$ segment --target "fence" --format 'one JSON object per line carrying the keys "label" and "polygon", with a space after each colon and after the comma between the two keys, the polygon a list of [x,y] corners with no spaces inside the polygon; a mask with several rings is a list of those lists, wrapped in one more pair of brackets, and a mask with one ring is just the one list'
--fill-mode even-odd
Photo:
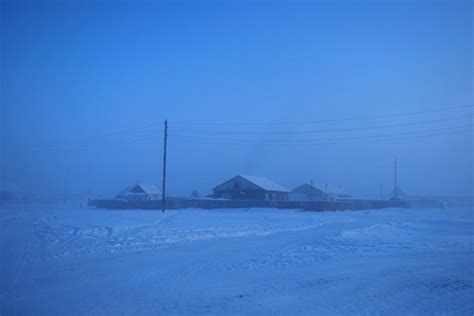
{"label": "fence", "polygon": [[[348,210],[376,209],[392,207],[402,207],[406,208],[410,207],[410,202],[405,200],[358,200],[336,201],[276,201],[254,200],[230,200],[208,199],[171,199],[165,201],[165,209],[196,208],[208,209],[227,208],[267,208],[290,209],[301,209],[309,211],[325,211]],[[98,208],[113,209],[162,209],[162,200],[146,201],[130,201],[110,199],[92,200],[90,204]]]}

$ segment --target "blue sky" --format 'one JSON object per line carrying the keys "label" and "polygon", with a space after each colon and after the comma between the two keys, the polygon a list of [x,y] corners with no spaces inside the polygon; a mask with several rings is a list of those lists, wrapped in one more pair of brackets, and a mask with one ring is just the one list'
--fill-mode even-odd
{"label": "blue sky", "polygon": [[[401,186],[408,192],[419,194],[472,194],[472,132],[394,140],[347,141],[322,145],[281,145],[282,132],[381,126],[409,123],[413,125],[356,132],[282,135],[288,137],[319,140],[337,137],[363,137],[472,125],[473,86],[472,37],[473,2],[400,1],[382,2],[341,1],[331,2],[162,2],[1,2],[1,91],[2,181],[23,191],[62,192],[94,192],[111,194],[138,180],[159,184],[161,180],[162,122],[168,118],[170,126],[169,153],[170,193],[186,195],[195,189],[207,194],[213,186],[237,173],[265,176],[290,188],[306,181],[340,184],[356,195],[377,196],[382,182],[388,194],[392,181],[393,158],[399,156]],[[229,139],[246,139],[252,144],[229,144]],[[389,117],[382,116],[418,111],[424,114]],[[342,121],[336,119],[371,116],[376,118]],[[297,122],[332,120],[309,125]],[[224,139],[218,144],[206,138]]]}

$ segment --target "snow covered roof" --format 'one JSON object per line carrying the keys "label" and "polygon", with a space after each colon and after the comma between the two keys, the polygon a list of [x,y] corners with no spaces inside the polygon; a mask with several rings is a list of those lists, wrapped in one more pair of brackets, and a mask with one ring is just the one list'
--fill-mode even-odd
{"label": "snow covered roof", "polygon": [[[346,195],[348,195],[348,193],[338,185],[325,184],[321,184],[313,183],[312,186],[316,189],[327,194]],[[310,183],[306,183],[292,191],[294,191],[304,186],[308,186],[308,190],[311,185]]]}
{"label": "snow covered roof", "polygon": [[156,186],[152,185],[139,184],[136,186],[140,186],[145,193],[152,194],[159,194],[161,193],[159,189]]}
{"label": "snow covered roof", "polygon": [[313,186],[322,191],[326,193],[337,194],[347,194],[341,187],[337,185],[325,184],[313,184]]}
{"label": "snow covered roof", "polygon": [[266,178],[253,176],[243,175],[239,175],[239,176],[252,183],[263,189],[268,191],[272,191],[289,192],[289,190],[271,181]]}
{"label": "snow covered roof", "polygon": [[143,194],[151,194],[155,195],[157,194],[161,194],[160,190],[155,186],[154,185],[138,184],[136,185],[127,187],[118,194],[121,195],[125,195],[125,194],[129,195],[134,194],[132,195]]}
{"label": "snow covered roof", "polygon": [[122,195],[130,191],[132,187],[133,186],[128,186],[122,190],[118,193],[118,195]]}

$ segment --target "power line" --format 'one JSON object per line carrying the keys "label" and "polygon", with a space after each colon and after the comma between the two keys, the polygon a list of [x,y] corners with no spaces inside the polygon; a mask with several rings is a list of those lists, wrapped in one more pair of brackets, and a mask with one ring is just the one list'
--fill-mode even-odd
{"label": "power line", "polygon": [[[130,135],[118,140],[110,140],[102,139],[95,142],[65,144],[61,146],[36,148],[25,152],[30,154],[42,152],[48,152],[54,150],[64,152],[71,152],[83,150],[90,150],[97,146],[101,146],[101,149],[124,145],[139,143],[144,143],[157,140],[158,138],[157,134],[152,132],[142,135]],[[301,139],[266,140],[258,142],[258,145],[263,143],[278,144],[284,144],[289,142],[292,144],[303,144],[307,143],[310,144],[316,141],[326,141],[324,142],[355,140],[376,138],[385,137],[403,136],[414,135],[421,133],[426,133],[438,131],[446,131],[463,128],[472,127],[472,125],[463,125],[461,126],[449,127],[416,131],[379,135],[357,136],[350,136],[335,138],[322,138]],[[169,133],[169,135],[178,139],[184,139],[190,141],[203,141],[218,142],[215,144],[223,144],[231,142],[245,144],[252,144],[257,143],[256,139],[244,139],[212,137],[196,135],[188,135],[177,133]]]}
{"label": "power line", "polygon": [[[362,139],[347,141],[344,140],[331,142],[324,142],[304,143],[306,144],[298,143],[262,143],[258,142],[250,143],[228,142],[208,141],[201,140],[197,141],[191,141],[191,143],[201,144],[220,145],[234,145],[238,146],[245,145],[249,146],[252,145],[261,146],[266,145],[271,146],[275,145],[276,146],[281,145],[288,146],[302,146],[325,145],[331,145],[347,143],[354,142],[362,142],[370,140],[375,142],[380,141],[390,141],[405,140],[419,138],[427,138],[440,136],[458,134],[471,133],[474,131],[471,129],[468,130],[456,131],[451,132],[422,135],[406,137],[381,138],[367,139]],[[188,139],[177,139],[174,141],[178,141],[190,143]]]}
{"label": "power line", "polygon": [[208,126],[241,126],[262,125],[266,126],[275,125],[294,125],[309,124],[329,122],[339,122],[354,121],[372,119],[377,119],[420,115],[430,113],[434,113],[455,110],[465,109],[469,109],[474,107],[474,105],[463,105],[465,106],[460,106],[437,108],[429,110],[399,113],[385,114],[369,116],[364,116],[344,118],[324,119],[319,120],[299,121],[295,121],[291,122],[287,121],[259,122],[178,122],[173,122],[173,125],[177,126],[181,126],[185,125],[190,126],[199,126],[203,125]]}
{"label": "power line", "polygon": [[129,135],[124,138],[115,140],[109,139],[103,139],[95,142],[83,143],[72,143],[59,145],[52,147],[48,147],[34,148],[28,151],[23,152],[31,154],[34,153],[56,151],[67,152],[71,152],[83,150],[89,150],[95,147],[100,146],[101,149],[124,145],[147,142],[156,140],[159,137],[154,133],[149,133],[145,135]]}
{"label": "power line", "polygon": [[[29,153],[49,151],[49,150],[72,151],[84,149],[91,149],[91,146],[95,146],[99,145],[104,148],[112,146],[145,142],[156,140],[156,132],[159,127],[155,124],[150,124],[145,126],[126,130],[118,131],[86,138],[66,143],[62,143],[58,141],[41,144],[29,145],[32,149]],[[170,136],[183,137],[189,137],[204,140],[204,136],[236,135],[240,134],[245,135],[287,135],[310,134],[329,133],[348,132],[372,130],[386,129],[416,125],[453,121],[463,119],[469,119],[472,123],[472,116],[464,116],[458,117],[444,118],[435,120],[419,121],[384,125],[356,127],[332,129],[326,129],[295,131],[236,131],[200,130],[189,128],[177,127],[171,126],[171,131]],[[471,106],[464,106],[429,110],[431,111],[422,111],[387,115],[373,116],[370,118],[375,118],[401,116],[413,115],[457,109],[464,109],[473,107]],[[343,121],[361,119],[359,118],[352,118],[348,119],[322,120],[320,121]],[[217,139],[207,139],[213,141],[226,141],[223,139],[219,138]],[[354,137],[347,137],[343,139],[354,139]],[[232,139],[228,141],[241,141]],[[376,135],[368,137],[379,137]]]}
{"label": "power line", "polygon": [[[283,140],[260,141],[249,139],[229,139],[201,137],[198,136],[192,137],[176,134],[168,134],[173,137],[173,141],[192,143],[222,145],[297,145],[301,146],[308,145],[328,145],[358,141],[370,140],[377,141],[386,141],[438,136],[473,132],[472,125],[461,126],[433,129],[390,134],[359,136],[353,136],[334,138],[297,139]],[[96,145],[100,145],[100,151],[114,148],[118,146],[142,143],[156,142],[160,136],[156,134],[152,134],[145,136],[125,139],[120,141],[101,143],[95,143],[96,146],[86,145],[82,144],[78,146],[69,146],[69,148],[45,148],[22,152],[26,154],[33,154],[43,152],[49,152],[53,151],[68,152],[87,151],[97,149]],[[470,128],[465,130],[458,130],[464,128]]]}
{"label": "power line", "polygon": [[[355,131],[359,131],[375,129],[383,129],[399,127],[404,127],[409,126],[443,122],[454,121],[469,118],[465,116],[461,116],[459,117],[445,118],[441,119],[424,121],[413,122],[392,124],[386,125],[371,126],[357,127],[348,128],[328,129],[310,130],[300,131],[267,131],[227,131],[205,130],[183,129],[175,129],[179,133],[192,133],[192,135],[200,134],[233,134],[231,135],[240,134],[283,134],[287,135],[292,134],[306,134],[327,133],[342,132]],[[173,127],[171,130],[175,130]]]}
{"label": "power line", "polygon": [[[473,125],[465,125],[467,126],[462,126],[445,129],[448,131],[432,133],[434,131],[444,129],[435,129],[430,131],[432,132],[427,134],[428,131],[424,131],[421,135],[420,132],[401,133],[382,135],[375,135],[355,137],[334,138],[324,139],[316,139],[312,141],[303,142],[299,141],[279,141],[275,140],[269,141],[246,141],[236,140],[214,139],[204,139],[180,138],[177,134],[176,140],[185,142],[209,144],[222,145],[328,145],[340,143],[345,143],[353,141],[369,140],[378,141],[385,141],[409,139],[447,135],[473,132],[472,127]],[[470,127],[470,129],[460,130],[458,129]]]}
{"label": "power line", "polygon": [[[270,141],[275,142],[301,142],[301,143],[318,141],[322,140],[327,141],[341,140],[360,139],[379,137],[404,136],[409,135],[413,135],[421,133],[426,133],[444,131],[448,131],[456,129],[467,128],[474,126],[473,124],[450,127],[425,129],[416,131],[400,132],[389,134],[376,135],[354,136],[349,136],[334,138],[322,138],[290,139],[275,139]],[[255,139],[227,138],[204,137],[202,136],[193,136],[191,137],[187,135],[177,134],[170,134],[170,135],[183,138],[204,140],[219,141],[227,141],[250,142],[255,142]]]}
{"label": "power line", "polygon": [[[39,147],[43,150],[47,147],[77,146],[82,144],[86,145],[90,144],[110,141],[110,137],[124,137],[129,138],[145,136],[151,134],[155,134],[161,127],[155,123],[151,123],[144,126],[130,129],[117,131],[70,141],[67,143],[60,141],[56,141],[29,145],[32,147]],[[262,123],[236,123],[239,125],[286,125],[311,123],[326,122],[349,121],[372,118],[383,118],[405,116],[460,109],[472,108],[474,106],[470,105],[471,106],[465,106],[442,108],[424,111],[413,112],[364,117],[322,120],[302,122],[284,122]],[[181,132],[204,133],[235,134],[237,131],[203,131],[180,127],[181,123],[173,123],[176,127],[171,126],[171,130],[174,129]],[[232,126],[236,124],[232,123],[200,123],[194,122],[187,125],[197,125]],[[267,133],[279,133],[283,134],[290,133],[306,133],[306,131],[296,132],[272,131],[274,132],[264,131],[259,131],[257,132],[246,132],[247,134],[258,133],[266,134]],[[344,129],[334,130],[334,132],[355,130],[361,130],[365,128],[356,128],[354,129]],[[324,130],[320,131],[309,131],[314,133],[325,132],[333,132],[329,130]],[[407,126],[395,124],[391,127],[400,126]],[[421,123],[404,123],[407,124],[423,124]]]}
{"label": "power line", "polygon": [[[126,136],[124,137],[143,136],[139,134],[135,135],[130,135],[130,133],[137,132],[147,132],[147,134],[155,133],[159,127],[155,124],[151,124],[143,127],[133,128],[133,129],[117,131],[104,134],[100,135],[92,136],[80,139],[74,140],[68,142],[76,145],[81,144],[88,144],[93,143],[99,141],[104,141],[111,140],[107,138],[117,136]],[[59,141],[54,141],[52,142],[41,143],[30,145],[33,147],[50,147],[61,146],[68,145],[63,142]]]}

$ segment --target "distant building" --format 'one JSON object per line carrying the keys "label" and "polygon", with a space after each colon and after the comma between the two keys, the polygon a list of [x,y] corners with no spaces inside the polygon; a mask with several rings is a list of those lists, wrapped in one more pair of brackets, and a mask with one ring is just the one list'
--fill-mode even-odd
{"label": "distant building", "polygon": [[265,178],[259,177],[241,175],[237,175],[229,180],[217,186],[213,189],[214,193],[213,197],[218,198],[238,200],[288,200],[288,194],[289,190]]}
{"label": "distant building", "polygon": [[392,189],[392,191],[390,195],[390,199],[394,200],[405,199],[407,198],[407,195],[404,190],[401,189],[400,186],[397,185],[396,188]]}
{"label": "distant building", "polygon": [[20,194],[20,190],[18,186],[17,185],[13,183],[9,183],[2,181],[4,179],[0,179],[0,201],[24,201],[24,195]]}
{"label": "distant building", "polygon": [[200,198],[201,196],[201,194],[195,190],[193,190],[191,194],[191,198]]}
{"label": "distant building", "polygon": [[5,190],[0,190],[0,201],[13,201],[15,198],[15,194],[9,191]]}
{"label": "distant building", "polygon": [[117,199],[134,200],[161,200],[162,196],[159,189],[153,185],[137,184],[137,185],[126,188],[119,193],[116,197]]}
{"label": "distant building", "polygon": [[293,189],[289,196],[289,200],[306,201],[312,200],[327,201],[333,201],[337,199],[345,198],[349,198],[352,196],[346,192],[339,186],[330,185],[326,184],[311,184],[305,183]]}

